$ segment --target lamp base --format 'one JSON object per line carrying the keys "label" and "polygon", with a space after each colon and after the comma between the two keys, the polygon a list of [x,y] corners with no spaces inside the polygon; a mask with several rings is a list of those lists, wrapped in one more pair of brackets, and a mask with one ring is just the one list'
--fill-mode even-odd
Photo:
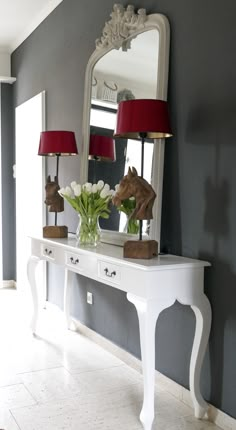
{"label": "lamp base", "polygon": [[47,226],[43,227],[43,237],[46,238],[66,238],[68,235],[68,227],[66,226]]}
{"label": "lamp base", "polygon": [[125,242],[124,247],[123,255],[125,258],[146,259],[150,259],[158,255],[158,242],[154,240],[135,240],[133,241],[129,241]]}

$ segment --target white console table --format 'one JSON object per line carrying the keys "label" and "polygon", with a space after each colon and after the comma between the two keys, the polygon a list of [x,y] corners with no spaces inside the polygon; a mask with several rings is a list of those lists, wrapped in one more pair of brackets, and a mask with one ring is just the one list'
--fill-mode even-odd
{"label": "white console table", "polygon": [[190,365],[190,389],[196,417],[202,418],[208,407],[200,392],[200,378],[201,368],[209,336],[211,324],[211,308],[208,300],[204,292],[204,267],[210,264],[203,261],[170,255],[162,255],[150,260],[123,259],[123,248],[106,244],[101,244],[96,248],[86,248],[76,246],[75,238],[59,239],[48,239],[31,237],[31,256],[28,262],[28,277],[32,293],[34,308],[32,323],[32,329],[35,333],[39,310],[38,292],[36,282],[35,269],[39,260],[45,260],[65,267],[64,311],[69,328],[70,312],[69,308],[71,285],[73,273],[77,273],[123,291],[127,293],[127,299],[135,305],[138,314],[142,360],[144,392],[143,405],[140,418],[145,430],[151,430],[154,417],[155,328],[158,317],[161,311],[173,305],[176,300],[182,304],[191,306],[196,316],[196,326]]}

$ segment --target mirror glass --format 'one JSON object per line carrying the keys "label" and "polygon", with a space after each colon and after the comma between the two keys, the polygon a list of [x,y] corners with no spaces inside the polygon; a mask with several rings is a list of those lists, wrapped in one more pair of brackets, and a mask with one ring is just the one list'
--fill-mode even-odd
{"label": "mirror glass", "polygon": [[[107,53],[97,61],[93,70],[92,81],[92,91],[90,117],[90,134],[105,136],[113,136],[116,123],[117,102],[130,98],[140,99],[141,98],[155,98],[157,90],[157,71],[158,67],[159,35],[158,31],[154,29],[139,34],[136,38],[131,41],[131,49],[126,51],[113,49]],[[93,159],[89,160],[88,181],[94,183],[101,179],[113,188],[119,183],[122,178],[127,172],[129,166],[135,166],[140,175],[141,157],[141,142],[138,140],[115,139],[115,147],[116,157],[115,161]],[[100,225],[102,229],[124,232],[127,232],[127,218],[125,214],[118,211],[115,207],[111,207],[112,212],[109,219],[100,219]],[[144,169],[144,177],[150,184],[152,177],[153,143],[145,144]],[[148,233],[148,222],[143,222],[143,234]]]}
{"label": "mirror glass", "polygon": [[[81,163],[81,174],[82,182],[88,181],[94,183],[101,179],[113,189],[127,172],[129,167],[134,166],[140,175],[141,165],[141,144],[140,140],[122,139],[115,139],[115,160],[105,159],[98,157],[89,157],[90,135],[107,136],[112,137],[115,129],[118,103],[123,100],[156,98],[165,99],[167,86],[169,41],[168,36],[168,22],[163,15],[155,14],[146,16],[146,22],[121,43],[118,48],[116,41],[106,43],[99,50],[96,42],[97,48],[91,57],[87,67],[85,85],[84,115],[83,122],[84,131],[83,135],[84,145]],[[154,219],[150,221],[143,221],[143,234],[158,240],[160,233],[160,224],[164,143],[159,140],[145,142],[144,151],[144,178],[151,183],[157,194],[157,198],[153,209]],[[105,241],[113,243],[122,244],[122,237],[127,231],[127,218],[125,214],[118,211],[116,207],[112,207],[109,219],[100,219],[100,225],[103,230]],[[104,28],[106,39],[107,33],[107,22]],[[128,237],[123,237],[123,241]]]}

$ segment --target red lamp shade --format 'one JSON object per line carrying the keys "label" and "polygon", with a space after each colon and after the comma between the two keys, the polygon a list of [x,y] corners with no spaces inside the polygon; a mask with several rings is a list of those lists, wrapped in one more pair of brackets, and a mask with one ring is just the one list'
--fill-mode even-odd
{"label": "red lamp shade", "polygon": [[115,161],[116,159],[115,143],[112,137],[107,136],[97,135],[93,134],[95,135],[90,135],[90,136],[89,159],[93,159],[101,161]]}
{"label": "red lamp shade", "polygon": [[118,106],[116,130],[113,136],[117,137],[140,138],[140,133],[145,133],[145,137],[150,138],[164,138],[172,136],[171,128],[169,118],[167,102],[165,101],[153,99],[134,99],[120,102]]}
{"label": "red lamp shade", "polygon": [[40,142],[39,146],[38,155],[47,156],[61,155],[62,156],[77,155],[78,153],[75,136],[74,132],[68,131],[45,131],[40,133]]}

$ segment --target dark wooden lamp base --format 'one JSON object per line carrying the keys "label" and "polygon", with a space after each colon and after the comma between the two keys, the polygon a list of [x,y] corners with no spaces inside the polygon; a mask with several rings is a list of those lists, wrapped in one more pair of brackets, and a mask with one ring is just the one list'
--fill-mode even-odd
{"label": "dark wooden lamp base", "polygon": [[129,241],[125,242],[123,255],[125,258],[146,259],[150,259],[158,255],[158,242],[154,240],[139,240],[134,241]]}
{"label": "dark wooden lamp base", "polygon": [[68,235],[68,227],[66,226],[59,226],[55,225],[57,226],[47,226],[43,227],[43,237],[46,238],[66,238]]}

